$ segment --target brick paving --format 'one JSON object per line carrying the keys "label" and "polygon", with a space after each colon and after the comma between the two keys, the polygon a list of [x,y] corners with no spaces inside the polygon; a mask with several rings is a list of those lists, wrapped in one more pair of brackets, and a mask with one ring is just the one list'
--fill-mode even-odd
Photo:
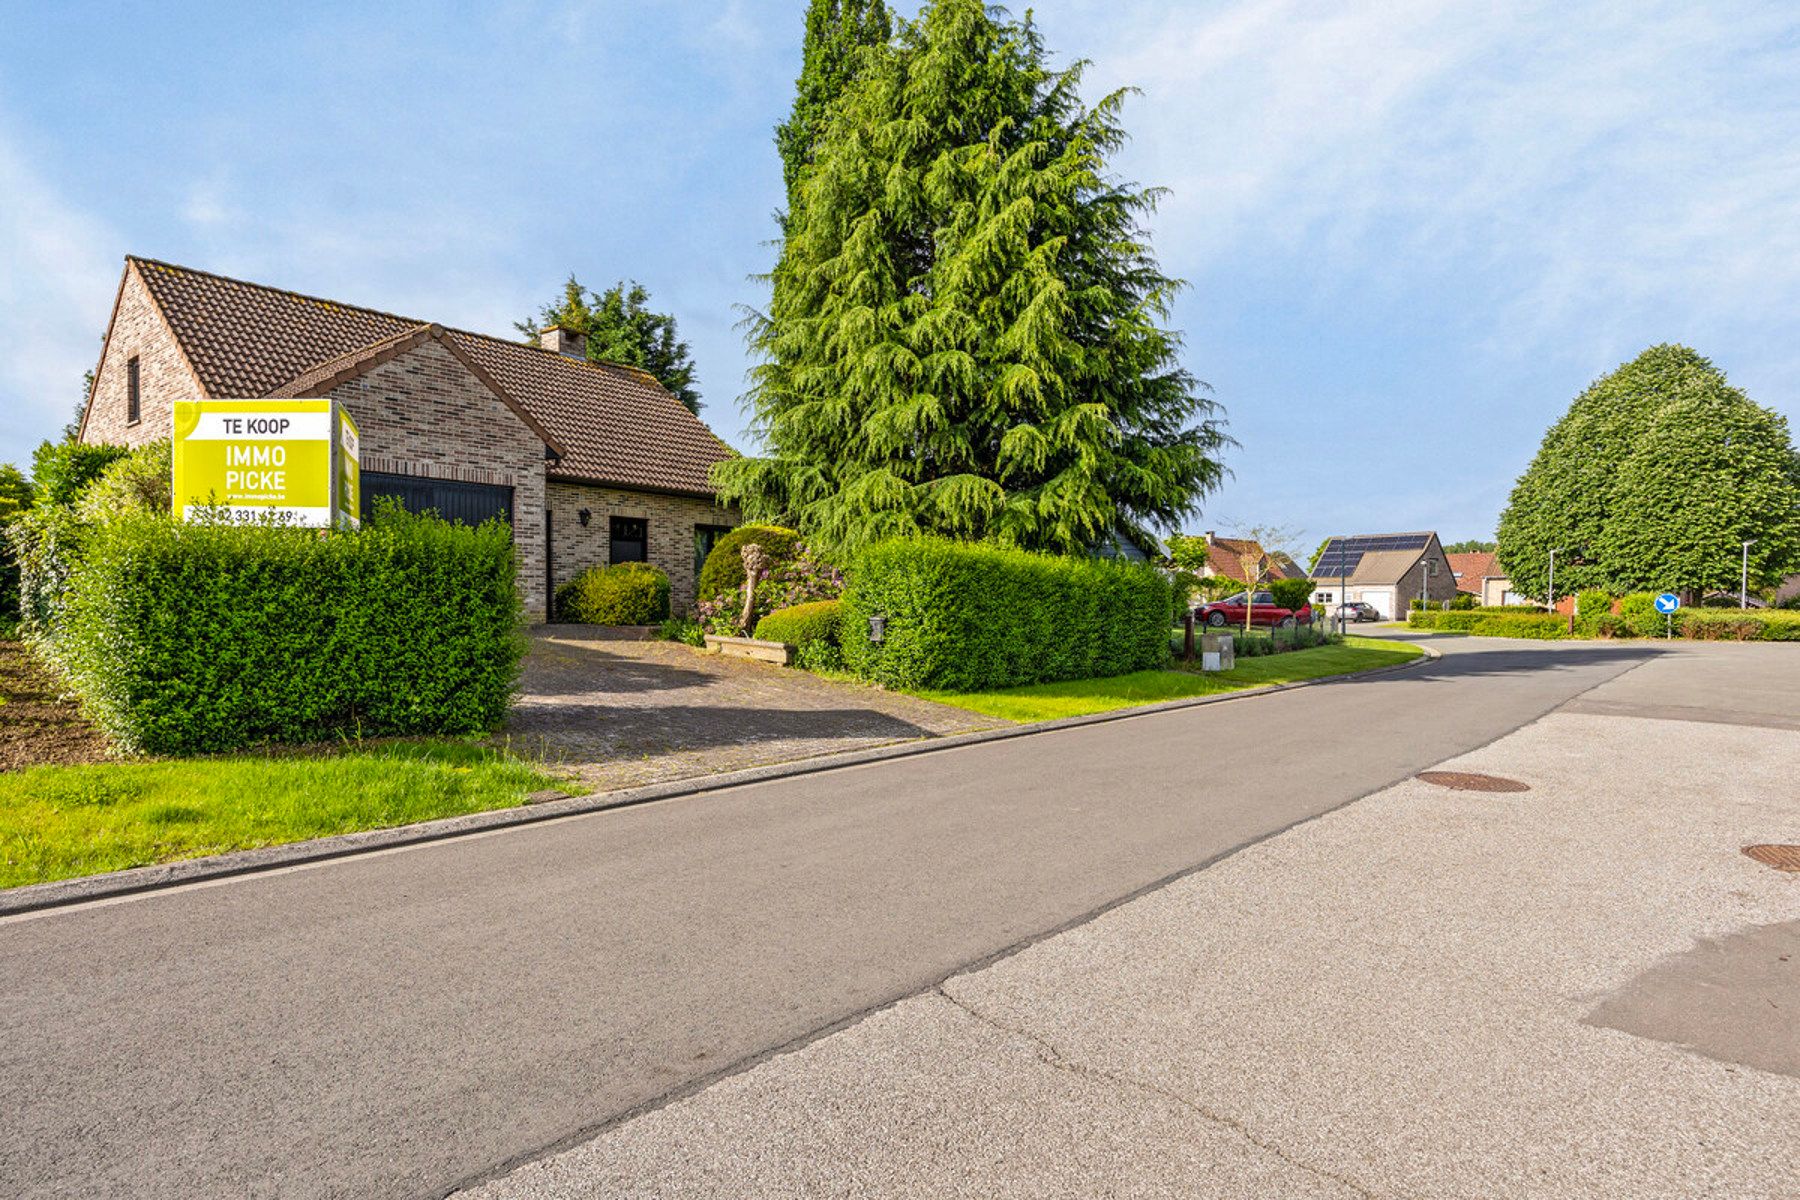
{"label": "brick paving", "polygon": [[505,734],[515,749],[570,768],[590,787],[602,792],[1001,725],[1003,721],[868,686],[825,680],[807,672],[712,654],[677,643],[630,639],[617,630],[561,624],[534,631],[521,682],[521,695]]}

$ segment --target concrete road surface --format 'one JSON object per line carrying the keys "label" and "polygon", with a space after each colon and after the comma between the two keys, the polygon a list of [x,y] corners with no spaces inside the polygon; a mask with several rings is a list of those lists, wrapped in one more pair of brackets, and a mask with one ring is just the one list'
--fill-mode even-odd
{"label": "concrete road surface", "polygon": [[[1638,645],[1496,643],[1441,638],[1444,660],[1411,671],[999,742],[0,922],[0,1195],[434,1195],[495,1175],[740,1065],[832,1029],[1244,845],[1486,744],[1631,668],[1663,669],[1660,648]],[[1787,671],[1790,647],[1693,647],[1738,653],[1749,671]]]}
{"label": "concrete road surface", "polygon": [[[1413,779],[1258,845],[992,965],[955,976],[868,1019],[479,1189],[469,1200],[778,1196],[1037,1197],[1795,1197],[1800,1182],[1800,877],[1776,873],[1739,853],[1746,843],[1800,839],[1800,732],[1785,726],[1800,710],[1791,669],[1769,649],[1723,647],[1663,658],[1520,731],[1445,766],[1523,781],[1525,793],[1450,791]],[[1665,703],[1704,700],[1704,718],[1622,715],[1607,707]]]}

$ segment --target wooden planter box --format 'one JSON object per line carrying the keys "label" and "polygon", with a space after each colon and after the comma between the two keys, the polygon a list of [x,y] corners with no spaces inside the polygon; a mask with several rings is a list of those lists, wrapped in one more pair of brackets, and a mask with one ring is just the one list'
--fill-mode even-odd
{"label": "wooden planter box", "polygon": [[704,636],[707,650],[729,656],[742,657],[788,666],[792,663],[794,648],[784,643],[750,638],[720,636],[708,634]]}

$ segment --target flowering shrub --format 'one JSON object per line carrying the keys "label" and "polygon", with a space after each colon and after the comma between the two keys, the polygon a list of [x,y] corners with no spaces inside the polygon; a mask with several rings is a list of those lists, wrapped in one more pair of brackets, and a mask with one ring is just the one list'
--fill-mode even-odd
{"label": "flowering shrub", "polygon": [[845,582],[840,570],[817,558],[805,545],[797,545],[792,559],[779,563],[757,584],[749,626],[742,625],[744,597],[742,584],[698,603],[699,620],[707,632],[723,636],[746,636],[761,618],[776,609],[818,600],[836,599],[844,592]]}

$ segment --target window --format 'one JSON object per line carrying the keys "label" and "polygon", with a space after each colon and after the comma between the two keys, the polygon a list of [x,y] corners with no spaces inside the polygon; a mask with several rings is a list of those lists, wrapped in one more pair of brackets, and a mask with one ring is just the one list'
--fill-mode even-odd
{"label": "window", "polygon": [[731,531],[732,526],[696,524],[694,528],[695,576],[697,580],[707,558],[722,537]]}
{"label": "window", "polygon": [[647,521],[643,519],[614,516],[610,518],[610,540],[609,563],[647,562]]}
{"label": "window", "polygon": [[140,361],[137,356],[129,358],[126,365],[127,407],[127,420],[130,425],[139,423],[141,414]]}

